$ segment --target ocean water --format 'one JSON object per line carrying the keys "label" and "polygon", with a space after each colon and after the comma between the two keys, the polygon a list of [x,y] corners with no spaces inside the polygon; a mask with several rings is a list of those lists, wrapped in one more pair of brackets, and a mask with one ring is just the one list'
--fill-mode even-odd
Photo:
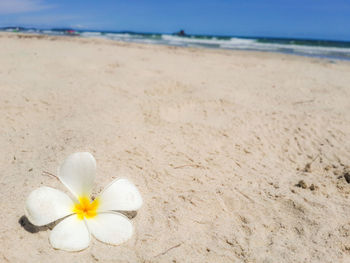
{"label": "ocean water", "polygon": [[52,29],[48,30],[19,28],[3,28],[2,31],[34,33],[53,35],[59,35],[78,36],[88,38],[103,38],[120,41],[177,46],[190,47],[200,47],[221,49],[244,50],[249,50],[284,53],[323,58],[333,59],[350,60],[350,42],[340,41],[319,40],[297,39],[278,38],[256,37],[251,37],[209,36],[191,35],[179,36],[175,34],[142,33],[126,32],[84,31],[78,30],[68,31],[68,29]]}

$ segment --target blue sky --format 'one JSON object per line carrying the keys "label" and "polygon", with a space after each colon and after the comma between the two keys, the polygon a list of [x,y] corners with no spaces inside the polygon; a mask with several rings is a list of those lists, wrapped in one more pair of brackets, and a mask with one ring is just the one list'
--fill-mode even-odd
{"label": "blue sky", "polygon": [[350,41],[350,0],[210,0],[179,0],[175,1],[159,0],[78,0],[74,1],[62,0],[0,0],[0,26],[18,25],[23,26],[50,27],[70,27],[86,29],[125,30],[148,32],[166,32],[171,33],[183,28],[187,33],[248,36],[295,37],[325,39],[346,40]]}

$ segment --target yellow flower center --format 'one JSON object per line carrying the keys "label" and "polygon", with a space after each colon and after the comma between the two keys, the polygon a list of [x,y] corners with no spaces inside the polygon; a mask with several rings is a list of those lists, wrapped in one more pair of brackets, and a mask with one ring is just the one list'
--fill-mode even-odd
{"label": "yellow flower center", "polygon": [[97,209],[99,205],[99,203],[98,199],[96,199],[91,202],[89,198],[84,196],[79,198],[79,203],[76,203],[73,208],[73,212],[76,213],[78,218],[82,220],[82,219],[87,218],[92,218],[96,216],[97,214]]}

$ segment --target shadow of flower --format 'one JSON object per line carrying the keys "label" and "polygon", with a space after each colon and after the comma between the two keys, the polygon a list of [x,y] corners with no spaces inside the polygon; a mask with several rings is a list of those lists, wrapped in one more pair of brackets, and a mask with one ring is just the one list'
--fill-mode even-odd
{"label": "shadow of flower", "polygon": [[[36,226],[31,223],[25,215],[24,215],[19,218],[18,222],[24,229],[25,230],[30,233],[36,233],[41,231],[45,231],[49,229],[52,230],[58,223],[64,219],[65,218],[62,218],[56,221],[44,226]],[[130,219],[132,219],[137,216],[137,211],[116,211],[124,215]]]}
{"label": "shadow of flower", "polygon": [[124,215],[130,219],[132,219],[136,217],[137,213],[137,211],[115,211],[118,212]]}
{"label": "shadow of flower", "polygon": [[40,231],[45,231],[49,229],[52,230],[53,228],[57,223],[58,222],[54,222],[44,226],[36,226],[31,223],[25,215],[24,215],[19,218],[18,222],[24,229],[25,230],[30,233],[36,233]]}

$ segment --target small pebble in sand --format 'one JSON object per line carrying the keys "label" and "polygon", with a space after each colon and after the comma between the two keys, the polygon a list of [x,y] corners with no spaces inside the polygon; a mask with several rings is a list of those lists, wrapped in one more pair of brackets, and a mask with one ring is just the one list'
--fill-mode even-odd
{"label": "small pebble in sand", "polygon": [[350,173],[349,172],[345,172],[344,175],[344,179],[345,177],[346,182],[350,184]]}
{"label": "small pebble in sand", "polygon": [[332,167],[329,165],[325,167],[324,170],[329,171]]}
{"label": "small pebble in sand", "polygon": [[304,171],[305,172],[311,172],[311,163],[307,163],[305,166]]}
{"label": "small pebble in sand", "polygon": [[318,187],[313,184],[311,184],[309,188],[312,192],[313,191],[317,189],[317,188]]}
{"label": "small pebble in sand", "polygon": [[307,188],[307,184],[302,180],[301,180],[295,185],[298,187],[302,187],[300,188],[306,189]]}

